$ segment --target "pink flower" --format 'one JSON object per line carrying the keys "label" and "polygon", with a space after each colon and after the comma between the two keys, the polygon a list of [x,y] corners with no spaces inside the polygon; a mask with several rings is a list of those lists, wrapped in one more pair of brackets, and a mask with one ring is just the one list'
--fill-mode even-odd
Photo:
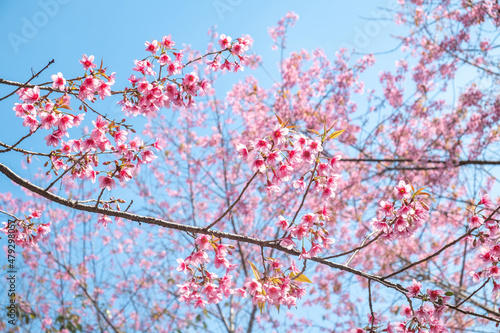
{"label": "pink flower", "polygon": [[483,205],[488,208],[492,206],[493,205],[493,201],[489,198],[489,194],[484,194],[483,196],[482,194],[479,204],[482,205]]}
{"label": "pink flower", "polygon": [[249,142],[251,143],[251,147],[261,152],[267,153],[266,152],[271,148],[271,144],[264,139],[260,139],[258,140]]}
{"label": "pink flower", "polygon": [[169,73],[169,75],[176,75],[181,73],[182,66],[176,61],[169,63],[166,67]]}
{"label": "pink flower", "polygon": [[394,215],[393,213],[394,207],[393,203],[389,201],[384,201],[383,199],[380,203],[379,213],[380,212],[385,214],[385,216],[389,217]]}
{"label": "pink flower", "polygon": [[248,150],[245,145],[244,145],[240,143],[236,146],[236,149],[238,153],[238,157],[244,160],[247,160],[248,158]]}
{"label": "pink flower", "polygon": [[334,168],[339,168],[340,166],[339,162],[342,158],[342,156],[341,155],[337,155],[333,157],[330,160],[330,165]]}
{"label": "pink flower", "polygon": [[309,149],[310,150],[312,154],[316,154],[319,152],[323,151],[322,144],[320,140],[310,140],[308,145]]}
{"label": "pink flower", "polygon": [[290,180],[290,176],[292,175],[293,169],[292,167],[286,164],[281,163],[281,164],[278,169],[278,175],[281,179],[282,180],[286,182],[286,181]]}
{"label": "pink flower", "polygon": [[292,186],[297,189],[298,188],[303,191],[304,190],[305,190],[306,185],[303,178],[300,178],[300,179],[293,182],[292,181]]}
{"label": "pink flower", "polygon": [[42,211],[41,210],[29,208],[29,210],[31,218],[40,218],[42,214]]}
{"label": "pink flower", "polygon": [[110,190],[115,187],[115,180],[108,175],[104,176],[100,176],[99,179],[99,187],[104,189],[105,187],[108,191],[112,191]]}
{"label": "pink flower", "polygon": [[150,150],[146,150],[141,153],[141,156],[143,163],[150,163],[155,159],[158,157]]}
{"label": "pink flower", "polygon": [[413,317],[413,313],[410,307],[411,306],[405,305],[404,304],[401,308],[401,314],[409,318]]}
{"label": "pink flower", "polygon": [[253,296],[257,294],[262,292],[262,286],[260,282],[258,282],[255,278],[250,281],[246,283],[245,284],[246,291],[251,295]]}
{"label": "pink flower", "polygon": [[185,263],[183,259],[179,258],[176,260],[179,264],[179,266],[175,269],[180,272],[184,272],[186,275],[186,269],[187,271],[189,267],[188,264]]}
{"label": "pink flower", "polygon": [[23,101],[27,103],[32,104],[36,102],[40,99],[40,88],[37,86],[33,87],[35,88],[30,88],[25,91],[22,97]]}
{"label": "pink flower", "polygon": [[175,44],[176,43],[171,40],[171,35],[167,35],[169,36],[164,36],[162,40],[161,44],[167,48],[172,48]]}
{"label": "pink flower", "polygon": [[130,168],[125,167],[121,169],[118,174],[118,177],[121,182],[128,181],[133,178],[131,171],[131,168]]}
{"label": "pink flower", "polygon": [[308,233],[309,231],[309,227],[304,223],[300,223],[297,227],[293,227],[288,230],[291,232],[292,237],[297,237],[298,240],[302,240]]}
{"label": "pink flower", "polygon": [[281,289],[278,287],[273,285],[267,288],[267,295],[272,299],[279,299],[277,298],[281,297]]}
{"label": "pink flower", "polygon": [[229,36],[224,35],[226,34],[221,34],[218,43],[222,49],[226,49],[230,47],[230,45],[232,38]]}
{"label": "pink flower", "polygon": [[232,69],[233,63],[232,63],[227,60],[225,60],[225,61],[220,67],[221,70],[227,69],[229,71]]}
{"label": "pink flower", "polygon": [[207,250],[211,248],[210,243],[210,237],[207,235],[201,235],[196,238],[195,242],[199,247],[202,250]]}
{"label": "pink flower", "polygon": [[69,128],[73,127],[73,116],[71,115],[62,115],[57,121],[55,124],[61,130],[65,130]]}
{"label": "pink flower", "polygon": [[202,250],[195,252],[192,256],[192,261],[197,264],[204,264],[210,262],[210,259],[208,255],[204,250]]}
{"label": "pink flower", "polygon": [[58,145],[61,138],[62,137],[58,135],[57,131],[56,131],[51,134],[47,135],[45,138],[47,146],[52,146],[56,147]]}
{"label": "pink flower", "polygon": [[273,193],[279,193],[281,190],[278,185],[275,184],[268,180],[267,183],[266,190],[269,196],[270,195]]}
{"label": "pink flower", "polygon": [[469,220],[469,227],[472,228],[479,228],[483,223],[482,219],[478,216],[477,215],[473,215]]}
{"label": "pink flower", "polygon": [[421,283],[416,281],[417,280],[413,279],[413,284],[407,289],[409,290],[406,295],[410,298],[417,296],[420,292],[422,287]]}
{"label": "pink flower", "polygon": [[264,160],[262,159],[258,159],[254,161],[252,165],[252,171],[255,172],[259,172],[264,173],[266,170],[266,165]]}
{"label": "pink flower", "polygon": [[281,125],[276,125],[273,131],[272,136],[272,137],[276,144],[281,144],[285,143],[286,139],[287,134],[288,136],[289,130],[289,129],[285,127],[281,127]]}
{"label": "pink flower", "polygon": [[373,218],[371,224],[372,226],[374,231],[379,232],[381,231],[385,233],[389,233],[390,229],[388,224],[384,221],[382,219],[382,221],[375,218]]}
{"label": "pink flower", "polygon": [[51,223],[47,223],[49,224],[40,224],[37,229],[37,233],[39,236],[43,236],[47,235],[50,231],[51,230],[50,227]]}
{"label": "pink flower", "polygon": [[218,255],[216,255],[214,259],[214,264],[216,268],[218,268],[222,266],[227,267],[225,268],[230,268],[231,264],[230,263],[225,257]]}
{"label": "pink flower", "polygon": [[205,307],[208,303],[205,299],[200,296],[196,299],[196,300],[194,304],[194,307],[195,309],[199,307],[200,308],[205,308]]}
{"label": "pink flower", "polygon": [[96,68],[98,66],[95,64],[93,64],[94,58],[93,54],[92,56],[91,54],[88,58],[86,54],[84,54],[79,62],[82,64],[85,70]]}
{"label": "pink flower", "polygon": [[306,251],[304,247],[303,246],[301,254],[299,256],[299,260],[311,259],[310,258],[312,257],[311,254]]}
{"label": "pink flower", "polygon": [[64,78],[61,72],[60,73],[59,71],[57,75],[52,75],[51,78],[53,81],[52,87],[55,89],[60,89],[58,90],[64,91],[65,89],[66,80]]}
{"label": "pink flower", "polygon": [[497,266],[490,266],[488,269],[488,275],[486,275],[492,277],[496,277],[500,276],[500,268]]}
{"label": "pink flower", "polygon": [[427,294],[429,295],[429,299],[433,302],[437,301],[440,296],[444,293],[443,290],[438,289],[436,290],[427,289]]}
{"label": "pink flower", "polygon": [[398,200],[404,199],[408,199],[411,197],[410,190],[411,192],[411,188],[410,184],[406,184],[405,181],[401,180],[398,185],[394,188],[394,191]]}
{"label": "pink flower", "polygon": [[282,161],[282,157],[279,150],[274,150],[268,154],[266,161],[268,165],[275,164],[278,162]]}
{"label": "pink flower", "polygon": [[164,66],[170,63],[171,62],[171,58],[165,53],[163,54],[161,54],[161,55],[158,60],[158,61],[161,66]]}
{"label": "pink flower", "polygon": [[285,238],[280,241],[280,245],[288,249],[291,249],[295,247],[296,245],[292,240],[291,238]]}
{"label": "pink flower", "polygon": [[304,222],[308,227],[312,227],[314,224],[314,223],[318,221],[318,217],[316,214],[312,213],[308,213],[302,217],[302,222]]}
{"label": "pink flower", "polygon": [[100,224],[104,226],[104,227],[108,226],[106,225],[112,222],[112,221],[110,217],[106,215],[99,215],[98,222]]}
{"label": "pink flower", "polygon": [[212,61],[209,61],[207,62],[208,68],[214,71],[216,71],[220,68],[220,64],[217,58]]}
{"label": "pink flower", "polygon": [[98,93],[101,100],[102,100],[107,96],[111,96],[111,85],[113,85],[109,82],[100,81],[97,87],[97,93]]}
{"label": "pink flower", "polygon": [[276,226],[285,230],[288,226],[288,224],[286,220],[283,216],[280,215],[278,218],[278,221],[276,222],[275,223]]}
{"label": "pink flower", "polygon": [[475,283],[479,282],[480,278],[481,272],[477,273],[473,271],[472,270],[469,274],[472,278],[474,283]]}
{"label": "pink flower", "polygon": [[29,115],[24,117],[23,126],[25,126],[30,127],[30,131],[33,132],[38,128],[39,124],[38,120],[33,116]]}
{"label": "pink flower", "polygon": [[146,48],[145,50],[154,54],[158,51],[160,45],[159,45],[158,41],[154,40],[151,42],[146,41],[145,44]]}

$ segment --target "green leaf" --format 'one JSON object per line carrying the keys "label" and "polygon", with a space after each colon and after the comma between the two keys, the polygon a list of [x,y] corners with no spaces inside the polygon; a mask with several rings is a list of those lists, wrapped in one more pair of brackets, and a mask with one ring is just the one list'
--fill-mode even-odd
{"label": "green leaf", "polygon": [[444,293],[446,294],[444,295],[448,296],[452,296],[455,294],[451,291],[448,291]]}

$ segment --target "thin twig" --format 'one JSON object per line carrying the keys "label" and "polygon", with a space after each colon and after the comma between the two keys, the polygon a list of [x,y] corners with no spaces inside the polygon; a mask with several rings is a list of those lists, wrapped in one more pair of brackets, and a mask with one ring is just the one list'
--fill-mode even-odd
{"label": "thin twig", "polygon": [[2,210],[0,210],[0,213],[2,213],[9,216],[13,218],[17,221],[21,221],[21,219],[20,219],[14,215]]}
{"label": "thin twig", "polygon": [[211,228],[225,217],[240,200],[242,197],[244,193],[248,188],[252,181],[254,180],[258,173],[258,171],[254,173],[254,174],[251,178],[247,183],[238,197],[227,209],[220,217],[210,224],[203,229],[207,230]]}
{"label": "thin twig", "polygon": [[[32,76],[28,81],[20,86],[15,90],[11,93],[1,98],[0,97],[0,101],[1,101],[11,96],[16,93],[16,92],[22,88],[27,86],[27,84],[37,77],[52,64],[56,61],[53,59],[49,61],[49,62],[46,66],[37,73]],[[5,80],[1,79],[0,78],[0,83],[4,83],[5,82],[1,82]]]}
{"label": "thin twig", "polygon": [[488,278],[479,288],[472,293],[465,299],[456,305],[457,308],[467,301],[475,294],[483,288],[484,288],[486,284],[490,281],[491,278]]}

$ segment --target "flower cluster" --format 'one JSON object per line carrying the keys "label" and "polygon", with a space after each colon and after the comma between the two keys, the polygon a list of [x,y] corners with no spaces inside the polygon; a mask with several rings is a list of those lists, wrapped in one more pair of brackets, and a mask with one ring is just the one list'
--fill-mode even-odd
{"label": "flower cluster", "polygon": [[296,22],[300,18],[297,14],[289,11],[284,17],[279,20],[277,26],[268,28],[268,33],[273,40],[274,41],[273,50],[276,50],[280,46],[284,48],[286,47],[285,42],[286,33],[288,27],[293,27]]}
{"label": "flower cluster", "polygon": [[[204,308],[206,304],[219,303],[223,298],[223,296],[228,297],[236,291],[231,288],[233,285],[233,276],[228,273],[237,267],[237,265],[231,264],[227,258],[231,253],[233,247],[222,243],[220,239],[215,239],[205,235],[201,235],[195,239],[195,249],[189,256],[184,259],[178,258],[177,261],[179,264],[176,271],[183,272],[191,276],[188,282],[178,286],[180,295],[179,301],[189,303],[193,303],[195,308],[199,307]],[[226,269],[224,276],[220,277],[215,273],[209,272],[204,265],[213,261],[208,254],[210,250],[213,250],[214,259],[213,260],[214,264],[217,269],[222,267]]]}
{"label": "flower cluster", "polygon": [[[212,85],[205,79],[200,79],[195,71],[183,75],[183,69],[195,60],[192,60],[183,65],[184,52],[173,49],[174,43],[170,35],[163,37],[162,43],[156,40],[145,43],[146,49],[151,55],[142,60],[135,60],[133,70],[141,74],[141,77],[130,75],[129,80],[133,87],[125,89],[122,99],[119,103],[125,113],[134,116],[140,115],[149,116],[155,115],[160,108],[181,107],[191,107],[195,105],[193,97],[207,93]],[[215,51],[215,58],[207,63],[212,70],[225,69],[243,70],[242,64],[246,59],[244,53],[248,50],[251,43],[249,38],[242,37],[233,41],[231,37],[221,34],[219,42],[221,50]],[[224,63],[219,64],[219,57],[223,57],[224,52],[229,54]],[[158,68],[158,73],[154,70],[157,62]],[[233,57],[233,61],[229,61],[229,56]]]}
{"label": "flower cluster", "polygon": [[[13,109],[18,117],[23,118],[23,125],[29,127],[32,133],[40,129],[49,130],[49,134],[45,136],[47,146],[60,148],[50,153],[50,160],[51,168],[57,176],[59,170],[70,171],[71,177],[95,181],[99,173],[106,174],[99,177],[99,184],[100,188],[111,190],[115,185],[115,179],[122,182],[130,180],[134,171],[139,165],[152,162],[156,158],[150,147],[160,148],[157,144],[146,144],[138,137],[128,141],[130,126],[125,124],[125,121],[117,122],[105,119],[100,115],[92,122],[93,128],[90,133],[85,135],[81,138],[64,141],[64,137],[69,137],[68,129],[79,127],[84,119],[85,114],[73,114],[71,107],[71,93],[83,102],[85,100],[94,101],[97,95],[102,99],[111,95],[111,87],[114,83],[114,73],[107,75],[105,69],[93,70],[97,67],[93,62],[94,56],[83,55],[80,62],[87,72],[83,77],[71,80],[66,80],[61,73],[52,76],[53,81],[52,88],[65,93],[59,98],[49,99],[48,95],[42,96],[40,87],[22,88],[17,93],[23,103],[16,103]],[[99,166],[99,154],[112,152],[116,154],[115,168],[108,171],[98,171],[93,169]],[[105,161],[102,165],[110,164],[112,161]],[[78,94],[71,92],[78,89]],[[87,108],[84,103],[83,107],[87,112]]]}
{"label": "flower cluster", "polygon": [[[177,258],[178,264],[177,271],[190,275],[190,279],[186,283],[179,285],[180,302],[192,303],[195,308],[199,307],[203,308],[208,304],[216,304],[231,295],[242,297],[251,297],[253,304],[257,305],[262,309],[265,304],[279,306],[284,305],[289,308],[296,305],[296,301],[305,295],[305,289],[299,286],[300,282],[311,282],[300,271],[293,261],[289,269],[283,270],[283,264],[279,259],[267,258],[268,269],[261,275],[254,264],[250,263],[255,278],[246,280],[243,286],[238,288],[234,286],[233,276],[228,274],[238,266],[230,263],[229,258],[233,246],[222,244],[221,240],[205,235],[200,235],[195,240],[195,250],[185,259]],[[225,269],[225,273],[221,278],[215,273],[207,270],[204,265],[213,261],[216,269],[221,268]],[[213,260],[209,257],[209,252],[213,252]]]}
{"label": "flower cluster", "polygon": [[[412,236],[418,228],[422,227],[423,223],[428,217],[429,208],[424,202],[422,196],[428,196],[429,194],[422,191],[424,188],[415,191],[410,183],[406,184],[402,179],[394,189],[394,193],[396,198],[394,201],[384,200],[380,201],[380,206],[378,212],[380,216],[372,219],[371,223],[374,231],[383,233],[383,238],[389,241],[401,238],[407,238]],[[399,200],[401,205],[396,205]]]}
{"label": "flower cluster", "polygon": [[444,313],[446,309],[446,305],[453,294],[453,292],[445,292],[441,289],[433,290],[428,288],[426,293],[422,293],[422,285],[414,279],[412,285],[407,288],[409,290],[406,295],[410,298],[418,298],[422,300],[421,306],[415,311],[412,306],[404,305],[401,308],[401,314],[409,319],[396,325],[396,332],[431,332],[440,333],[448,331],[442,319]]}
{"label": "flower cluster", "polygon": [[[303,168],[307,169],[306,173],[312,173],[312,181],[314,190],[320,194],[322,198],[326,200],[334,197],[337,186],[337,181],[341,176],[335,172],[339,167],[338,161],[342,158],[338,155],[330,159],[320,156],[320,154],[323,150],[323,140],[313,139],[306,138],[303,134],[294,134],[282,123],[275,126],[271,134],[262,138],[251,141],[246,145],[239,143],[236,148],[241,159],[250,161],[252,171],[258,173],[266,174],[267,180],[267,184],[266,189],[269,194],[281,192],[281,183],[291,181],[293,173],[299,171]],[[297,189],[304,191],[307,186],[304,175],[292,182],[292,186]]]}
{"label": "flower cluster", "polygon": [[7,235],[12,234],[14,235],[14,241],[16,245],[23,247],[30,247],[34,246],[50,232],[51,223],[36,223],[32,221],[41,217],[42,211],[34,209],[29,209],[30,214],[23,220],[15,220],[15,229],[9,228],[8,222],[3,222],[4,226],[3,228],[0,228],[0,232],[1,232]]}
{"label": "flower cluster", "polygon": [[[287,221],[283,216],[279,216],[279,218],[275,225],[284,231],[285,235],[280,239],[280,245],[288,249],[291,249],[296,247],[294,240],[302,241],[302,252],[298,259],[302,260],[309,259],[323,252],[334,244],[334,239],[329,237],[329,232],[325,228],[325,223],[329,218],[329,213],[326,207],[323,207],[322,210],[315,213],[309,213],[304,215],[299,223],[295,223],[294,221]],[[307,252],[304,246],[304,240],[308,239],[311,245],[311,246]]]}
{"label": "flower cluster", "polygon": [[486,208],[491,208],[493,203],[488,194],[484,194],[474,207],[473,213],[469,220],[469,228],[474,230],[479,228],[485,224],[485,228],[482,230],[478,230],[477,233],[470,235],[469,239],[473,239],[472,243],[473,247],[480,245],[480,252],[477,256],[477,264],[482,264],[486,266],[476,271],[470,271],[469,274],[475,283],[479,282],[482,277],[492,278],[494,286],[492,292],[495,296],[498,291],[500,291],[500,286],[496,283],[495,278],[500,278],[500,269],[498,266],[500,263],[500,245],[498,236],[500,231],[499,222],[498,220],[490,218],[489,219],[481,213]]}
{"label": "flower cluster", "polygon": [[52,130],[52,133],[45,137],[47,145],[57,146],[63,136],[69,136],[67,130],[73,127],[78,127],[84,118],[84,114],[75,115],[64,110],[68,110],[71,97],[67,94],[55,100],[51,100],[41,94],[40,87],[36,86],[32,88],[21,88],[17,93],[22,103],[16,103],[13,109],[17,117],[23,119],[23,126],[28,127],[32,133],[41,128],[48,130]]}

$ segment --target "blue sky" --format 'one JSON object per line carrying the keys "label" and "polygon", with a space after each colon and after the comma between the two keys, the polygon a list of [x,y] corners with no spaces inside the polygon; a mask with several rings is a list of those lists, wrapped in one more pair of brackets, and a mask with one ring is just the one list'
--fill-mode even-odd
{"label": "blue sky", "polygon": [[[380,19],[385,13],[381,8],[395,8],[396,0],[330,1],[325,0],[306,3],[302,1],[261,1],[239,0],[181,1],[151,1],[141,4],[135,1],[57,0],[22,1],[7,0],[0,2],[0,29],[3,33],[0,37],[0,78],[16,81],[24,81],[30,78],[32,70],[37,71],[44,67],[52,58],[55,62],[38,82],[50,81],[50,75],[61,71],[67,79],[83,73],[79,60],[83,54],[94,55],[98,64],[101,58],[111,71],[117,72],[117,88],[127,84],[126,78],[132,73],[133,60],[145,57],[144,42],[170,34],[177,45],[189,44],[195,49],[203,51],[209,40],[207,30],[216,24],[218,32],[235,37],[248,33],[255,39],[253,51],[262,55],[265,67],[273,75],[277,75],[279,52],[271,50],[272,42],[267,32],[267,28],[274,25],[288,11],[295,11],[301,18],[289,32],[287,52],[301,49],[312,50],[321,46],[331,60],[339,47],[354,47],[361,52],[376,52],[389,50],[398,43],[389,36],[394,31],[393,24]],[[2,103],[3,120],[0,125],[3,140],[17,138],[27,132],[11,110],[18,97],[14,96]],[[112,103],[101,106],[100,110],[115,117],[122,117],[119,108]],[[235,82],[248,74],[267,77],[261,68],[255,71],[246,71],[228,79]],[[0,188],[12,190],[10,183],[0,176]],[[0,155],[0,161],[17,168],[19,164]],[[11,87],[0,86],[0,95],[3,96],[12,91]],[[24,148],[37,147],[38,141],[26,141]],[[220,89],[217,93],[224,94],[228,90]],[[382,57],[380,65],[386,68]]]}

